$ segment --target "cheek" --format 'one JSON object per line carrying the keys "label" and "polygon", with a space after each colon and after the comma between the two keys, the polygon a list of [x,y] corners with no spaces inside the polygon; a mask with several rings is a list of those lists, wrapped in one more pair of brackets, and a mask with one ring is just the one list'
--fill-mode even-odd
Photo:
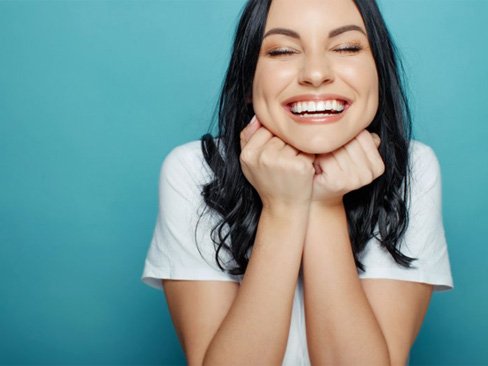
{"label": "cheek", "polygon": [[296,73],[291,63],[270,62],[266,60],[258,63],[253,81],[252,94],[252,99],[254,111],[263,125],[272,131],[277,132],[276,123],[277,117],[277,113],[281,108],[281,102],[284,98],[282,93],[293,80]]}
{"label": "cheek", "polygon": [[379,83],[377,71],[375,65],[373,65],[365,71],[369,78],[367,81],[370,87],[370,93],[372,100],[374,100],[376,104],[378,104],[379,92]]}
{"label": "cheek", "polygon": [[375,68],[374,71],[375,72],[371,72],[370,77],[370,81],[371,89],[369,94],[369,98],[368,105],[372,112],[371,121],[374,117],[379,107],[379,82],[376,70]]}
{"label": "cheek", "polygon": [[373,60],[362,60],[358,59],[357,61],[350,64],[342,64],[340,67],[340,72],[343,80],[356,91],[361,98],[364,98],[365,106],[369,111],[374,109],[374,114],[378,107],[379,89],[379,85],[376,67]]}
{"label": "cheek", "polygon": [[261,70],[257,69],[253,82],[252,95],[252,103],[254,112],[260,121],[263,126],[269,128],[268,120],[269,120],[268,113],[266,105],[266,81]]}
{"label": "cheek", "polygon": [[365,67],[362,65],[359,67],[355,67],[343,68],[342,72],[344,76],[348,81],[351,86],[359,92],[364,93],[368,93],[373,92],[377,85],[376,70],[369,68]]}
{"label": "cheek", "polygon": [[262,67],[259,62],[254,76],[252,87],[252,101],[254,110],[257,116],[261,119],[265,108],[266,92],[266,79],[265,74],[262,69]]}
{"label": "cheek", "polygon": [[264,94],[265,85],[261,85],[264,83],[263,82],[262,72],[258,66],[253,80],[252,89],[252,99],[254,107],[255,109],[257,106],[263,99],[264,101]]}
{"label": "cheek", "polygon": [[294,65],[290,62],[280,62],[266,60],[262,61],[259,61],[256,70],[253,82],[253,101],[258,102],[262,99],[267,103],[272,103],[279,100],[281,92],[295,79],[296,71]]}

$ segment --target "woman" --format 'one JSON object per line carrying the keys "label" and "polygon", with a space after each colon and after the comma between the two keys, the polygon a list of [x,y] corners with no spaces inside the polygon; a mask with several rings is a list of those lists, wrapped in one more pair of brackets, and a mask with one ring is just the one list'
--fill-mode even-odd
{"label": "woman", "polygon": [[251,0],[246,5],[237,30],[232,57],[221,96],[218,140],[204,135],[201,146],[194,142],[176,148],[164,161],[160,184],[160,213],[142,279],[155,287],[163,287],[176,330],[190,365],[325,365],[402,365],[407,363],[409,351],[419,330],[433,291],[453,287],[441,216],[439,166],[431,148],[410,140],[409,114],[390,37],[374,0],[272,0]]}

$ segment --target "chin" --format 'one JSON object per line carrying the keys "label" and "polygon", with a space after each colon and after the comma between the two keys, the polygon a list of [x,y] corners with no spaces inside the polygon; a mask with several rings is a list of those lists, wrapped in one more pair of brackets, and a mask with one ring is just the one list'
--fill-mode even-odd
{"label": "chin", "polygon": [[341,142],[343,141],[332,141],[322,138],[316,139],[311,139],[300,141],[289,141],[288,143],[298,150],[308,154],[324,154],[329,153],[336,150],[345,144],[347,141]]}

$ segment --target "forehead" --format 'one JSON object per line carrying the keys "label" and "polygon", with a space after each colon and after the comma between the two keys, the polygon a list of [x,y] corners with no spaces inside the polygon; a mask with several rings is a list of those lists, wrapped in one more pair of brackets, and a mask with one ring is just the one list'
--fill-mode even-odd
{"label": "forehead", "polygon": [[353,24],[358,25],[364,28],[364,23],[358,9],[352,0],[273,0],[268,15],[266,26],[266,30],[276,27],[285,27],[297,30],[322,30],[326,31],[348,24]]}

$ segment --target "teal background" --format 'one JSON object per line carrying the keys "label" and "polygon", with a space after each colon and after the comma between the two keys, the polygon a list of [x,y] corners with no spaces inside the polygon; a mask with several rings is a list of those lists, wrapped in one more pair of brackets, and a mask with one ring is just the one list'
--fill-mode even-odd
{"label": "teal background", "polygon": [[[161,160],[174,146],[200,137],[208,129],[227,62],[233,30],[243,0],[155,1],[19,1],[0,1],[0,364],[184,364],[184,357],[176,337],[162,293],[141,284],[140,276],[157,214],[157,184]],[[432,146],[438,155],[443,172],[444,219],[456,289],[452,292],[435,294],[411,357],[411,364],[451,365],[488,364],[487,336],[488,330],[487,210],[488,152],[486,141],[488,118],[488,32],[485,25],[488,14],[488,0],[382,0],[385,18],[403,53],[409,77],[416,138]]]}

